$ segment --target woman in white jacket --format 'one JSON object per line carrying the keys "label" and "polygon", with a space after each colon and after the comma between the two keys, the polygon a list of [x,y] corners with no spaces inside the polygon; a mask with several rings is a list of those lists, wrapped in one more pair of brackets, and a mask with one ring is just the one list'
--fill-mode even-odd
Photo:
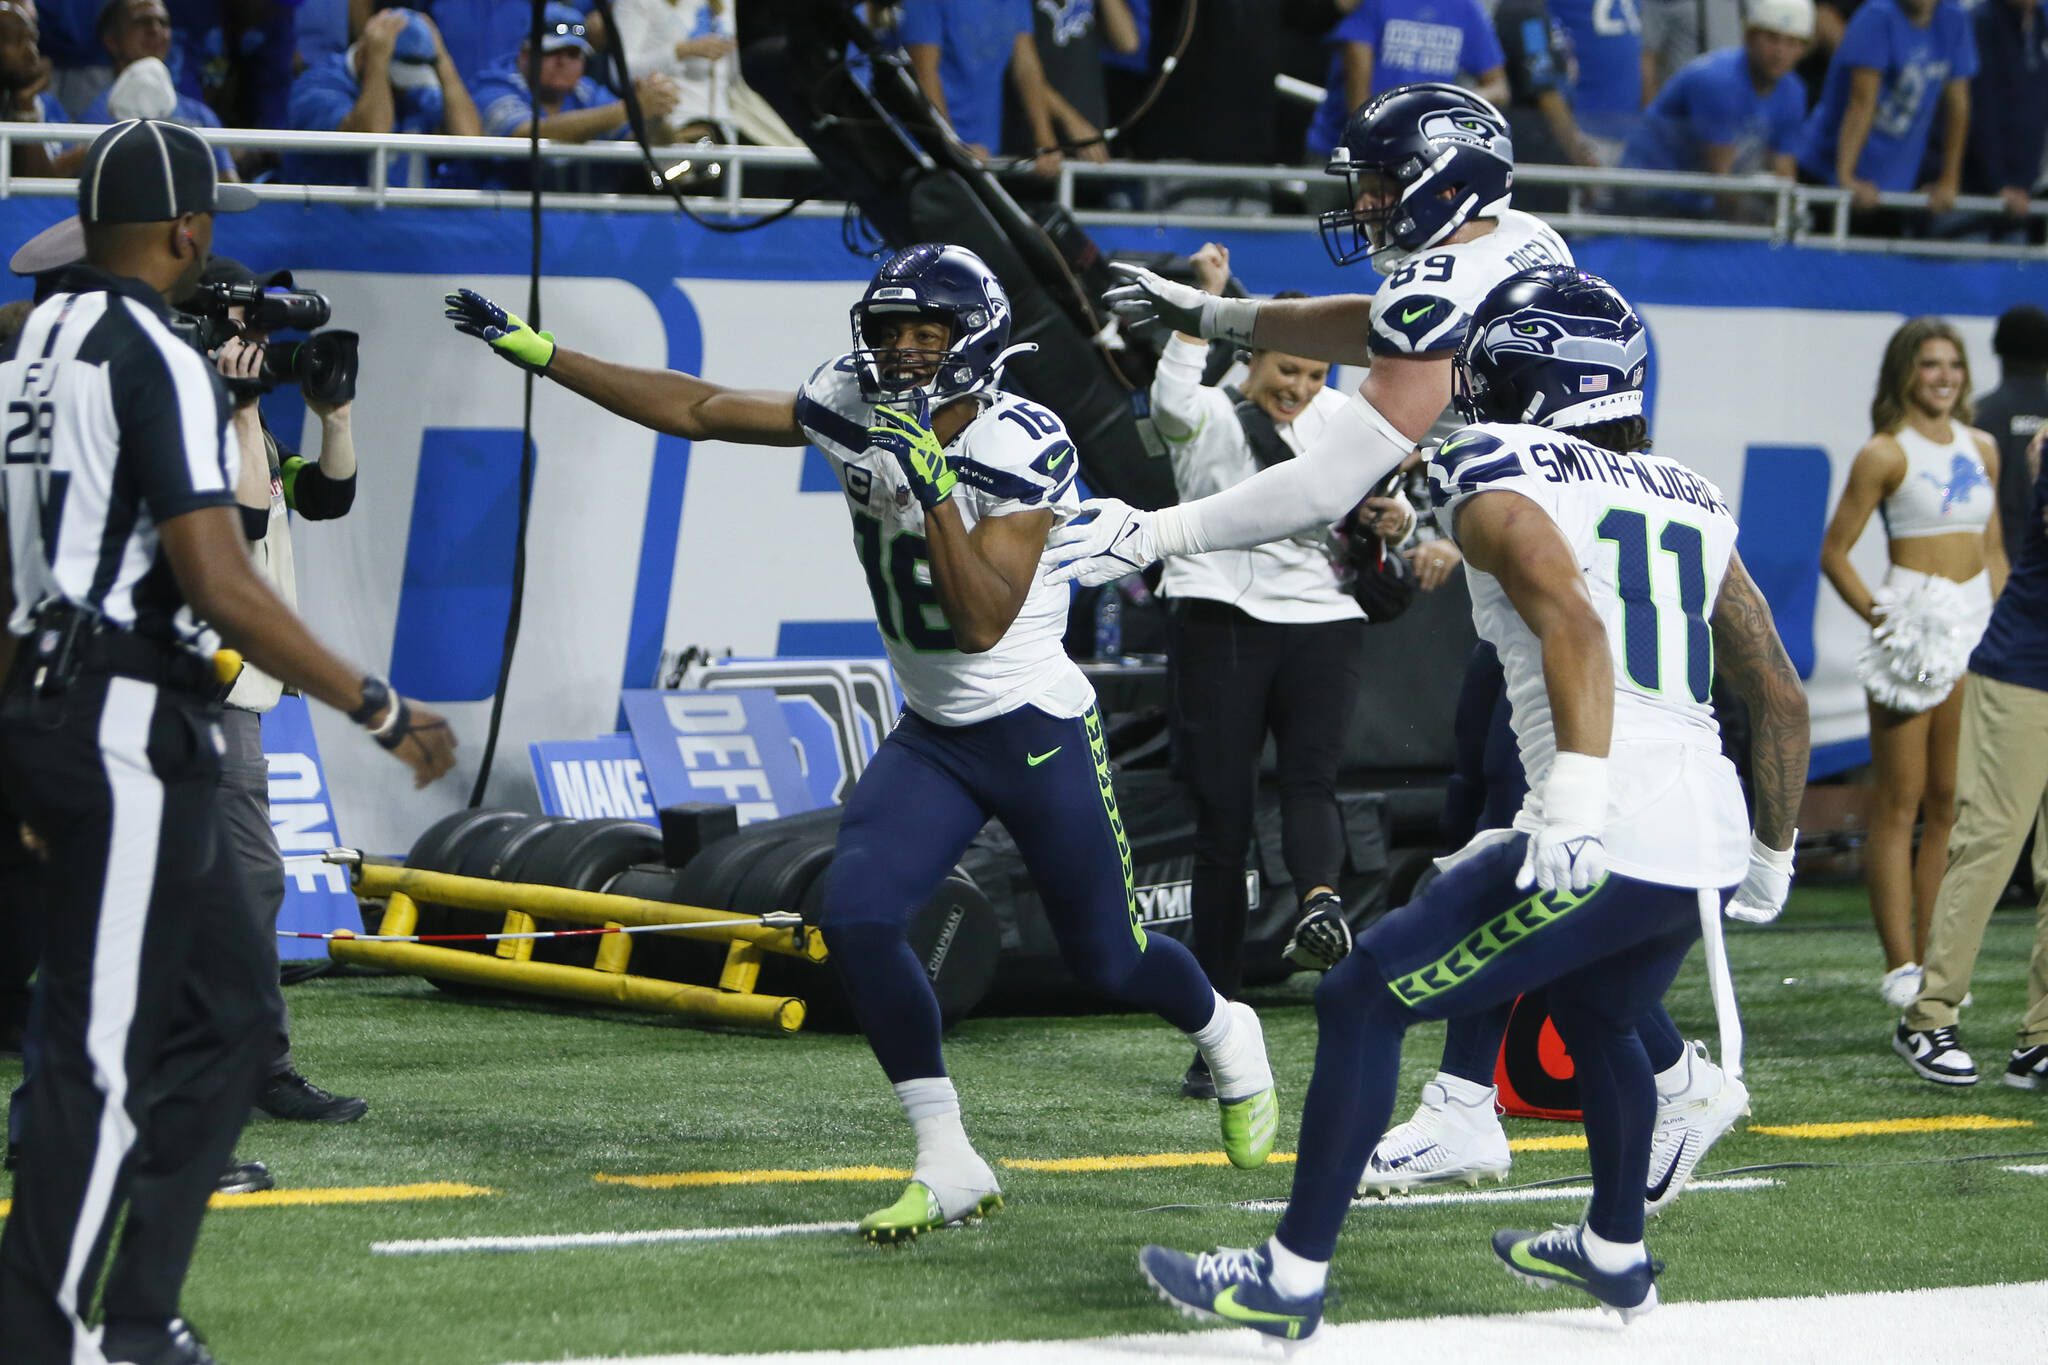
{"label": "woman in white jacket", "polygon": [[[1196,850],[1191,892],[1193,951],[1219,992],[1230,999],[1240,990],[1248,895],[1245,867],[1253,825],[1261,753],[1269,731],[1276,743],[1283,822],[1282,855],[1304,911],[1335,898],[1344,845],[1334,786],[1344,738],[1363,670],[1365,612],[1344,584],[1329,535],[1313,533],[1255,547],[1167,559],[1159,591],[1170,601],[1170,703],[1175,767],[1196,809]],[[1202,385],[1208,342],[1176,333],[1165,346],[1150,394],[1154,426],[1169,448],[1180,499],[1199,498],[1249,478],[1264,465],[1299,453],[1347,397],[1326,385],[1328,364],[1274,351],[1255,351],[1237,388]],[[1400,496],[1369,499],[1360,517],[1368,533],[1396,544],[1414,528],[1414,512]],[[1220,294],[1229,279],[1228,250],[1212,242],[1192,257],[1202,289]],[[1183,1080],[1183,1094],[1206,1099],[1214,1094],[1199,1054]]]}

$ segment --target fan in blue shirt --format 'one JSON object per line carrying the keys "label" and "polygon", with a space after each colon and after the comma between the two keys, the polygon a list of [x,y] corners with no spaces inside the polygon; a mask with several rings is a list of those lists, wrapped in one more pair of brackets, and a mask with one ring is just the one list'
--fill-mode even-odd
{"label": "fan in blue shirt", "polygon": [[1637,0],[1550,0],[1551,13],[1570,38],[1579,76],[1571,95],[1571,105],[1581,127],[1604,162],[1613,165],[1641,118],[1643,101],[1641,20]]}
{"label": "fan in blue shirt", "polygon": [[1479,94],[1500,106],[1509,99],[1503,47],[1479,0],[1367,0],[1332,29],[1327,42],[1333,48],[1325,96],[1308,130],[1305,143],[1312,159],[1327,158],[1352,111],[1373,97],[1400,86],[1421,82],[1455,82],[1461,74],[1472,79]]}
{"label": "fan in blue shirt", "polygon": [[[1742,45],[1704,54],[1687,63],[1660,91],[1625,150],[1622,165],[1642,169],[1698,171],[1716,174],[1751,174],[1765,170],[1788,179],[1794,177],[1796,144],[1805,118],[1804,87],[1793,72],[1810,39],[1815,14],[1811,0],[1753,0]],[[1715,212],[1714,196],[1675,194],[1661,197],[1668,208],[1682,212]]]}
{"label": "fan in blue shirt", "polygon": [[[1035,48],[1031,0],[905,0],[899,33],[922,91],[946,118],[960,142],[981,159],[1002,143],[1003,87],[1004,72],[1014,82],[1034,148],[1056,148],[1049,89]],[[1041,176],[1056,176],[1062,158],[1057,149],[1035,158],[1034,168]]]}
{"label": "fan in blue shirt", "polygon": [[[393,8],[371,16],[358,43],[307,68],[293,84],[288,108],[294,129],[380,133],[444,133],[454,136],[477,136],[480,131],[475,108],[430,19],[414,11]],[[358,154],[325,156],[288,153],[283,158],[282,179],[297,184],[366,184],[369,158]],[[437,182],[445,182],[446,170],[437,166],[432,173]],[[393,163],[393,182],[403,179],[397,163]]]}
{"label": "fan in blue shirt", "polygon": [[1857,207],[1871,207],[1878,191],[1910,191],[1916,187],[1938,104],[1944,114],[1944,139],[1938,176],[1929,190],[1929,208],[1946,212],[1958,194],[1969,120],[1969,83],[1979,65],[1970,19],[1954,0],[1867,0],[1851,19],[1832,59],[1820,99],[1802,133],[1799,168],[1820,181],[1855,191]]}

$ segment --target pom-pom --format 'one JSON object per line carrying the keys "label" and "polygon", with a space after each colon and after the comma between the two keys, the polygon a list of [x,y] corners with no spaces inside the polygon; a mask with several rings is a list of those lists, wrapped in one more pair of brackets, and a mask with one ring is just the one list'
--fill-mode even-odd
{"label": "pom-pom", "polygon": [[1859,677],[1869,697],[1891,710],[1911,715],[1931,709],[1944,700],[1961,678],[1981,631],[1981,616],[1960,584],[1947,579],[1929,576],[1902,590],[1889,586],[1878,589],[1875,611],[1880,618],[1859,661]]}

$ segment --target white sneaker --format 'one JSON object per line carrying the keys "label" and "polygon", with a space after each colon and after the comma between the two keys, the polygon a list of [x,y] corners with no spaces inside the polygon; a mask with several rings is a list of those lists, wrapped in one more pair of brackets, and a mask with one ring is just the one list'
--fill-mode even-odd
{"label": "white sneaker", "polygon": [[1978,1073],[1972,1057],[1960,1046],[1955,1026],[1945,1026],[1922,1031],[1912,1030],[1902,1018],[1894,1032],[1893,1047],[1915,1073],[1929,1081],[1942,1085],[1967,1086],[1977,1084]]}
{"label": "white sneaker", "polygon": [[1424,1086],[1421,1102],[1411,1119],[1385,1133],[1368,1161],[1359,1186],[1360,1194],[1390,1195],[1429,1185],[1455,1182],[1476,1186],[1482,1178],[1504,1181],[1512,1161],[1507,1140],[1496,1111],[1496,1090],[1441,1073]]}
{"label": "white sneaker", "polygon": [[1902,1012],[1912,1005],[1920,992],[1924,978],[1924,970],[1920,964],[1909,962],[1885,973],[1878,986],[1880,996],[1889,1007]]}
{"label": "white sneaker", "polygon": [[1750,1112],[1748,1091],[1744,1083],[1711,1063],[1703,1042],[1692,1042],[1682,1064],[1689,1068],[1684,1087],[1668,1095],[1660,1090],[1645,1191],[1645,1212],[1659,1214],[1678,1198],[1704,1154],[1743,1116]]}

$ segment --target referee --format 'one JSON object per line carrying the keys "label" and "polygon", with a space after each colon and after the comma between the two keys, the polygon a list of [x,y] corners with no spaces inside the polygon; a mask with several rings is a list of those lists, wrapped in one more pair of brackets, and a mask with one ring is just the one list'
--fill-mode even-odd
{"label": "referee", "polygon": [[[207,1200],[232,1151],[268,1059],[262,974],[270,963],[221,843],[219,697],[243,653],[254,665],[363,723],[426,784],[451,766],[453,742],[445,721],[325,649],[252,571],[233,501],[238,452],[227,436],[229,401],[213,367],[169,329],[166,299],[188,291],[210,252],[214,213],[253,207],[249,190],[220,184],[205,142],[179,125],[133,119],[108,129],[90,147],[78,189],[86,262],[67,271],[25,324],[13,357],[0,366],[0,501],[10,550],[0,582],[10,632],[0,635],[0,781],[49,852],[40,993],[42,1064],[29,1094],[12,1209],[0,1239],[0,1338],[9,1362],[202,1362],[211,1358],[178,1316],[178,1300]],[[86,1327],[112,1227],[125,1209],[125,1226],[104,1280],[101,1338]]]}

